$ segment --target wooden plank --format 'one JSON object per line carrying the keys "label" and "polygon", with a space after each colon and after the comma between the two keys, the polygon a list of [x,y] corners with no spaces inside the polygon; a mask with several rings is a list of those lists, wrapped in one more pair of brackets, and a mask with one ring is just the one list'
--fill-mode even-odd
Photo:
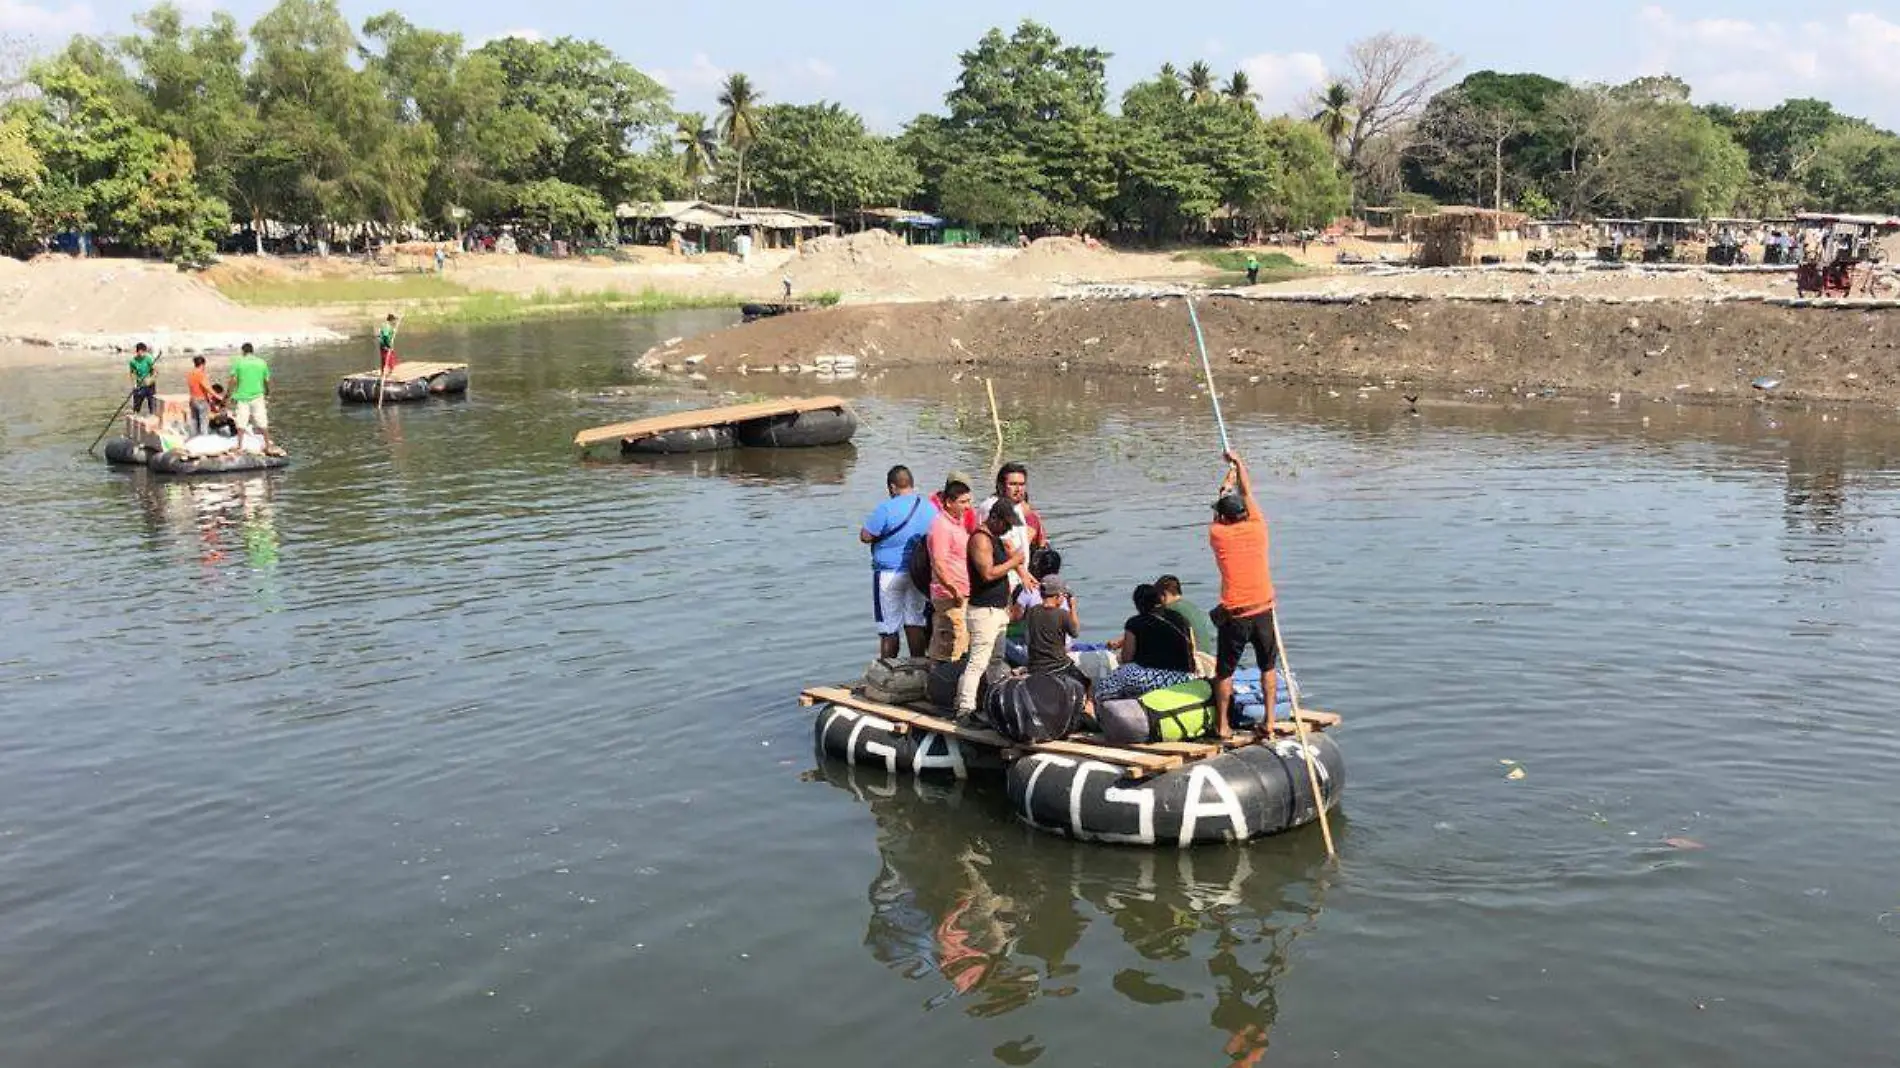
{"label": "wooden plank", "polygon": [[671,431],[726,425],[774,416],[809,411],[845,408],[845,400],[834,395],[806,398],[785,398],[717,408],[686,411],[588,429],[575,434],[574,444],[585,447],[609,441],[629,441]]}
{"label": "wooden plank", "polygon": [[1049,753],[1094,760],[1127,768],[1145,775],[1181,767],[1183,760],[1179,755],[1141,752],[1133,749],[1062,740],[1032,744],[1017,743],[993,731],[963,726],[937,716],[869,700],[838,687],[812,687],[801,693],[801,703],[831,703],[927,730],[1003,750]]}
{"label": "wooden plank", "polygon": [[[427,378],[457,370],[464,370],[469,366],[465,363],[449,363],[416,361],[410,362],[404,361],[397,364],[390,372],[388,377],[390,381],[400,383]],[[379,380],[383,377],[380,369],[355,373],[344,376],[345,380]]]}

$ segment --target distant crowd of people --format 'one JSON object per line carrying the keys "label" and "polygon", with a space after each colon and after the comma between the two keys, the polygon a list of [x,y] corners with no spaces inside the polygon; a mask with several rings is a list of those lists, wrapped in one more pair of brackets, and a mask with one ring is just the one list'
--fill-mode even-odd
{"label": "distant crowd of people", "polygon": [[1216,734],[1229,737],[1234,675],[1248,648],[1254,650],[1266,695],[1274,692],[1277,659],[1267,525],[1243,462],[1231,451],[1223,456],[1229,466],[1215,499],[1207,537],[1221,578],[1220,602],[1206,612],[1185,597],[1178,576],[1163,575],[1132,590],[1134,613],[1124,621],[1119,635],[1103,644],[1120,663],[1094,681],[1078,670],[1075,654],[1082,627],[1075,588],[1061,575],[1062,560],[1029,496],[1029,472],[1022,463],[1005,463],[996,473],[992,495],[975,504],[970,477],[952,471],[940,489],[924,495],[907,466],[893,466],[887,474],[887,495],[863,521],[858,540],[869,547],[873,573],[873,613],[882,658],[896,658],[902,650],[937,663],[964,662],[951,712],[962,723],[974,719],[983,678],[1004,666],[1008,650],[1029,674],[1073,673],[1091,688],[1092,701],[1129,698],[1204,677],[1213,679]]}

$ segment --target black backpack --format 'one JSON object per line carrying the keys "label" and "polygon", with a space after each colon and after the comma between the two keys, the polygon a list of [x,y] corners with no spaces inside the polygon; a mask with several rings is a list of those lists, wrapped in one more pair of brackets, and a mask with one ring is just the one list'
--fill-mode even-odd
{"label": "black backpack", "polygon": [[911,582],[921,592],[928,595],[933,578],[930,554],[926,534],[918,534],[911,537],[906,544],[904,559],[905,567]]}

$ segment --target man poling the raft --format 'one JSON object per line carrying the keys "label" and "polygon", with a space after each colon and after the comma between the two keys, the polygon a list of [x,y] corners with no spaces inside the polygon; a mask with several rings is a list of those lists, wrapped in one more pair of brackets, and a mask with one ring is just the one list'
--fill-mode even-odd
{"label": "man poling the raft", "polygon": [[[1253,646],[1262,675],[1262,692],[1267,695],[1259,737],[1271,739],[1277,664],[1284,659],[1270,570],[1270,546],[1265,520],[1256,500],[1243,462],[1232,448],[1193,298],[1185,299],[1228,469],[1215,504],[1216,516],[1208,535],[1222,578],[1222,600],[1213,613],[1217,629],[1216,677],[1214,685],[1217,734],[1223,741],[1231,737],[1230,715],[1233,695],[1233,675],[1247,646]],[[1288,693],[1295,727],[1313,797],[1323,796],[1313,750],[1309,742],[1298,690],[1289,673]],[[1329,858],[1338,858],[1324,802],[1316,808]]]}

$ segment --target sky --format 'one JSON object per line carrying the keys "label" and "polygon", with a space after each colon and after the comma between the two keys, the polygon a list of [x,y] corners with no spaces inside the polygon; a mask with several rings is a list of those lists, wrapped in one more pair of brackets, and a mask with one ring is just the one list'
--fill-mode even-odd
{"label": "sky", "polygon": [[[502,0],[344,0],[343,10],[355,23],[393,6],[419,25],[462,32],[471,43],[502,35],[592,37],[671,88],[678,108],[714,112],[714,86],[729,71],[745,71],[771,102],[839,101],[864,115],[873,128],[893,133],[918,112],[939,109],[958,72],[957,57],[991,27],[1012,28],[1026,16],[1049,25],[1068,42],[1105,48],[1114,95],[1169,61],[1183,67],[1200,58],[1222,72],[1248,70],[1269,112],[1296,110],[1339,66],[1351,41],[1385,30],[1426,36],[1461,59],[1460,70],[1531,71],[1573,81],[1622,81],[1644,74],[1673,73],[1693,85],[1696,100],[1762,108],[1796,95],[1827,99],[1842,111],[1900,131],[1900,0],[1861,0],[1801,6],[1766,0],[1598,0],[1594,3],[1479,0],[1270,0],[1180,8],[1130,0],[1039,0],[1034,5],[993,0],[903,4],[831,0],[684,0],[611,6],[579,0],[544,0],[528,5]],[[71,32],[124,33],[134,12],[150,5],[136,0],[0,0],[0,34],[30,37],[39,47],[54,47]],[[269,0],[181,0],[187,12],[226,8],[247,25],[269,7]]]}

